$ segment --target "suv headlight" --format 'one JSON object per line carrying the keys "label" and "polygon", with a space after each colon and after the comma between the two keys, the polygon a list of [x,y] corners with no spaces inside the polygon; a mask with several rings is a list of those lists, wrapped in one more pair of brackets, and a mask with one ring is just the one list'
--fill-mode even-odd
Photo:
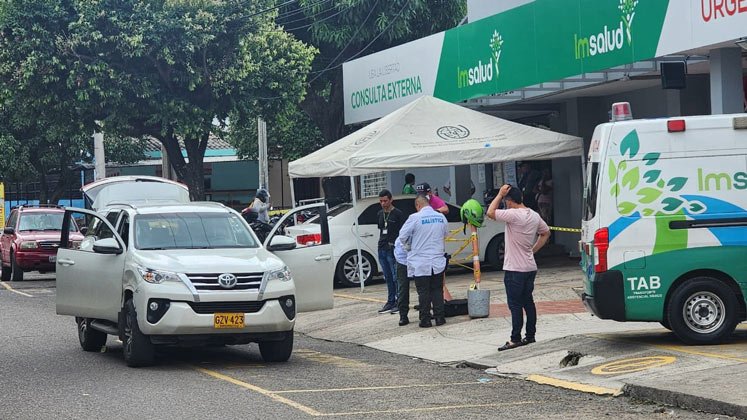
{"label": "suv headlight", "polygon": [[31,241],[27,242],[22,242],[20,245],[20,249],[36,249],[39,247],[37,242],[35,241]]}
{"label": "suv headlight", "polygon": [[290,272],[287,267],[283,267],[282,269],[271,271],[267,273],[267,279],[270,280],[291,281],[292,277]]}
{"label": "suv headlight", "polygon": [[181,281],[177,273],[165,271],[157,270],[150,269],[142,267],[138,267],[137,269],[140,275],[143,280],[149,283],[158,284],[162,283],[166,281],[173,281],[177,282]]}

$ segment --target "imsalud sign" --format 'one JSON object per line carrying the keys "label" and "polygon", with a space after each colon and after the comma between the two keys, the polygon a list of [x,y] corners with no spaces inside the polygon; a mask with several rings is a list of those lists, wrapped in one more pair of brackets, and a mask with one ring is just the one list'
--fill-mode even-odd
{"label": "imsalud sign", "polygon": [[343,65],[346,124],[379,118],[425,94],[453,102],[494,94],[546,82],[732,40],[747,35],[747,0],[535,0],[535,1],[487,18],[352,61]]}

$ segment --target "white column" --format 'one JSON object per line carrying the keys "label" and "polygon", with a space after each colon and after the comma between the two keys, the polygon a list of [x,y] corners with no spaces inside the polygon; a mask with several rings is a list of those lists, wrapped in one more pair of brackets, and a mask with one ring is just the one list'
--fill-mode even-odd
{"label": "white column", "polygon": [[742,79],[742,73],[741,48],[723,48],[710,51],[710,78],[711,100],[711,110],[712,114],[727,114],[744,112],[744,97]]}
{"label": "white column", "polygon": [[99,132],[93,133],[94,147],[95,180],[105,179],[106,175],[104,140],[103,133]]}

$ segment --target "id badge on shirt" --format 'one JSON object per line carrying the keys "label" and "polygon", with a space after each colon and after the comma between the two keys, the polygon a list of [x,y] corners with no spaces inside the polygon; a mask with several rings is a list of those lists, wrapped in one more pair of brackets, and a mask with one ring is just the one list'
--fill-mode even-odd
{"label": "id badge on shirt", "polygon": [[382,235],[387,235],[388,233],[388,229],[386,228],[385,227],[382,231]]}

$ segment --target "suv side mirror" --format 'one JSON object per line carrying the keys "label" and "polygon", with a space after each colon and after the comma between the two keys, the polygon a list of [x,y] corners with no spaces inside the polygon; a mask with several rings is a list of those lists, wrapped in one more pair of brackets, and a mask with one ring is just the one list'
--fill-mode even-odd
{"label": "suv side mirror", "polygon": [[117,239],[111,238],[106,238],[95,241],[93,245],[93,250],[95,253],[106,254],[112,254],[117,255],[122,253],[123,251],[116,240]]}
{"label": "suv side mirror", "polygon": [[278,251],[291,250],[297,247],[296,240],[288,236],[280,235],[275,235],[268,246],[268,250],[273,251]]}
{"label": "suv side mirror", "polygon": [[5,227],[2,234],[13,235],[15,232],[14,228],[10,227]]}

